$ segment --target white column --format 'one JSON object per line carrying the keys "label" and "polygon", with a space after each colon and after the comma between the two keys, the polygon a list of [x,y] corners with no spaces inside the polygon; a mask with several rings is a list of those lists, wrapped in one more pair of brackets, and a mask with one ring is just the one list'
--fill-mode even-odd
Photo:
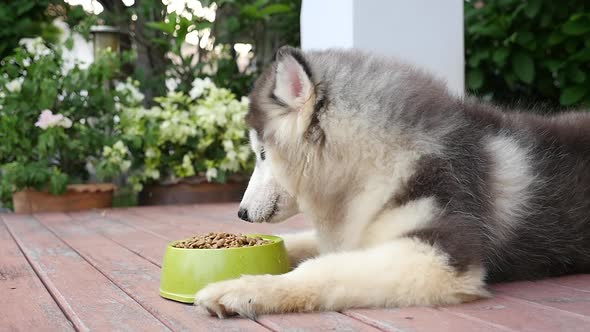
{"label": "white column", "polygon": [[334,48],[356,48],[399,57],[408,62],[413,63],[430,71],[437,76],[447,81],[450,91],[462,96],[464,89],[464,53],[463,30],[463,0],[303,0],[301,16],[301,45],[304,50]]}

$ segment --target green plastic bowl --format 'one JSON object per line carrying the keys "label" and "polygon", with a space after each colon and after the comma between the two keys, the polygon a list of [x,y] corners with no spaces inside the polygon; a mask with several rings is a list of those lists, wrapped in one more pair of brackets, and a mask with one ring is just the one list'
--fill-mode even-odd
{"label": "green plastic bowl", "polygon": [[193,303],[195,294],[210,283],[225,280],[238,278],[242,275],[282,274],[290,271],[290,264],[282,238],[276,236],[257,234],[245,234],[250,237],[259,237],[273,242],[268,244],[250,247],[218,249],[192,249],[176,248],[172,246],[176,241],[172,242],[168,245],[163,259],[160,289],[160,295],[165,298],[186,303]]}

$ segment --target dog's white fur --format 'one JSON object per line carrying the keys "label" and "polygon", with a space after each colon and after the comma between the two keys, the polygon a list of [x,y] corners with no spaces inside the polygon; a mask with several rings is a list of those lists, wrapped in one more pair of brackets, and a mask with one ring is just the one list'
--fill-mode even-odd
{"label": "dog's white fur", "polygon": [[493,157],[494,167],[492,179],[492,186],[496,218],[500,221],[497,227],[490,229],[490,233],[495,235],[494,241],[504,241],[512,236],[516,226],[513,221],[525,215],[530,211],[531,207],[527,205],[533,190],[532,185],[535,178],[531,166],[530,158],[527,154],[527,150],[521,147],[515,139],[502,136],[495,136],[488,139],[487,148],[489,155]]}
{"label": "dog's white fur", "polygon": [[[346,214],[346,222],[327,224],[317,224],[316,229],[294,234],[282,234],[292,263],[296,268],[283,276],[245,276],[239,279],[212,284],[198,293],[194,302],[222,318],[235,314],[252,318],[262,313],[327,310],[340,310],[353,307],[369,307],[453,304],[488,296],[484,283],[484,270],[475,268],[460,274],[450,267],[447,256],[432,246],[414,239],[400,237],[406,232],[417,229],[427,224],[439,209],[431,198],[418,199],[398,208],[380,213],[377,209],[385,203],[381,198],[391,193],[373,190],[371,183],[367,181],[367,188]],[[279,222],[292,215],[297,209],[268,217],[268,200],[284,197],[283,205],[292,208],[296,205],[291,195],[287,196],[274,178],[272,162],[271,151],[267,151],[267,160],[261,161],[258,153],[257,167],[241,206],[249,211],[267,211],[259,214],[261,219],[252,219],[253,222]],[[256,135],[251,135],[251,143],[254,151],[259,151],[259,145]],[[373,220],[367,220],[365,215],[377,215]],[[382,180],[368,177],[377,183]]]}

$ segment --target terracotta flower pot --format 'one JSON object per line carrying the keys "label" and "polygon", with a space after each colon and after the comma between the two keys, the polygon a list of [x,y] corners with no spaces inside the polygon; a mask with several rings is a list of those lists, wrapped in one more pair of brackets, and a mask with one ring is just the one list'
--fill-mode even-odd
{"label": "terracotta flower pot", "polygon": [[139,193],[138,199],[139,205],[166,205],[185,204],[208,203],[239,202],[245,192],[248,182],[247,178],[241,177],[230,177],[227,183],[210,183],[202,178],[185,179],[179,182],[170,184],[162,184],[146,185],[143,190]]}
{"label": "terracotta flower pot", "polygon": [[53,195],[49,192],[30,189],[20,191],[13,194],[13,202],[15,213],[57,212],[77,211],[81,210],[112,207],[113,195],[116,185],[104,183],[105,184],[77,184],[68,186],[66,192],[61,195]]}

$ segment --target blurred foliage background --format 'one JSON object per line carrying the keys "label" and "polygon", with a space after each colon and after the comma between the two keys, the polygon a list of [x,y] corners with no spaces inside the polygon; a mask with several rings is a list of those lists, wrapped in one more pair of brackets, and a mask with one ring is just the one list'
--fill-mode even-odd
{"label": "blurred foliage background", "polygon": [[[81,1],[53,0],[13,1],[3,0],[0,4],[0,24],[3,28],[0,32],[0,59],[10,55],[20,39],[41,36],[48,42],[55,42],[59,37],[59,29],[50,23],[57,18],[66,22],[72,30],[81,33],[86,37],[90,37],[90,26],[95,25],[108,25],[118,27],[122,33],[122,47],[137,53],[137,60],[132,69],[133,78],[140,81],[147,105],[153,102],[153,98],[166,93],[165,79],[172,76],[177,78],[180,90],[190,88],[190,84],[196,77],[211,76],[217,85],[223,86],[240,96],[246,95],[258,70],[268,63],[277,48],[285,44],[299,46],[299,14],[301,6],[301,0],[258,0],[254,1],[238,0],[200,1],[114,0],[86,1],[91,4],[85,7],[78,5]],[[247,69],[240,69],[236,62],[238,55],[235,48],[236,44],[250,45],[249,53],[251,58]],[[185,42],[190,34],[199,38],[192,38],[199,44],[191,48]],[[211,75],[210,68],[203,68],[215,61],[215,75]],[[210,44],[200,43],[204,35]],[[214,14],[209,16],[206,9],[213,9]]]}
{"label": "blurred foliage background", "polygon": [[469,91],[476,94],[503,104],[540,104],[558,109],[566,107],[586,107],[590,105],[590,2],[586,0],[555,1],[549,0],[480,0],[465,2],[466,85]]}

